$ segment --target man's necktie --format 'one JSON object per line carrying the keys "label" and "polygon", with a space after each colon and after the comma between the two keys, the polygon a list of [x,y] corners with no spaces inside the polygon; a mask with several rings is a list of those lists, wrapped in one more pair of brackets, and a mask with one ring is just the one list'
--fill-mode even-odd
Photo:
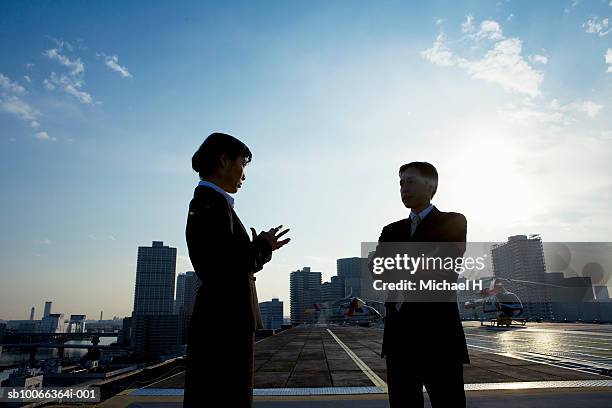
{"label": "man's necktie", "polygon": [[[417,227],[421,221],[421,217],[417,214],[414,215],[410,217],[411,223],[411,234],[409,235],[413,236],[415,231]],[[402,291],[398,293],[398,295],[395,304],[396,309],[399,311],[401,307],[404,300],[404,295],[405,295],[403,291]]]}
{"label": "man's necktie", "polygon": [[411,217],[411,236],[415,234],[414,233],[417,227],[421,221],[421,217],[417,214],[415,214],[415,215]]}

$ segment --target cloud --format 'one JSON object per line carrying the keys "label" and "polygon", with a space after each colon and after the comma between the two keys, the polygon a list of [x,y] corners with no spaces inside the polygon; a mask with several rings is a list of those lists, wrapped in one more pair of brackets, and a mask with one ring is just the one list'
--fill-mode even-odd
{"label": "cloud", "polygon": [[612,31],[609,26],[609,20],[610,19],[606,18],[600,21],[596,16],[584,22],[583,26],[586,30],[586,33],[598,34],[601,37],[605,36]]}
{"label": "cloud", "polygon": [[58,75],[54,72],[52,72],[49,78],[44,80],[43,84],[47,90],[53,90],[58,87],[68,94],[74,97],[82,103],[87,104],[93,104],[93,97],[88,93],[81,89],[84,83],[82,79],[75,78],[64,75]]}
{"label": "cloud", "polygon": [[70,74],[74,76],[84,73],[85,69],[84,65],[79,58],[72,60],[66,56],[62,54],[60,54],[60,50],[55,48],[56,49],[50,49],[45,51],[42,55],[46,55],[49,59],[57,61],[71,70]]}
{"label": "cloud", "polygon": [[568,14],[579,5],[582,1],[583,0],[573,0],[569,8],[565,8],[564,11],[564,13]]}
{"label": "cloud", "polygon": [[477,39],[489,39],[495,41],[500,40],[504,38],[501,27],[497,21],[491,20],[485,20],[481,22],[479,31],[473,35]]}
{"label": "cloud", "polygon": [[97,53],[96,56],[103,57],[105,61],[105,65],[110,69],[117,72],[124,78],[129,77],[133,77],[129,71],[126,66],[121,66],[118,62],[118,55],[113,55],[109,56],[103,53]]}
{"label": "cloud", "polygon": [[51,73],[50,77],[43,80],[43,85],[45,89],[52,91],[58,88],[62,90],[69,95],[75,98],[80,102],[84,104],[93,104],[94,100],[91,94],[83,90],[85,67],[80,58],[72,59],[62,53],[64,48],[71,51],[75,48],[71,44],[61,39],[58,39],[48,36],[57,46],[57,48],[53,48],[45,51],[42,55],[46,55],[49,59],[58,61],[61,64],[69,69],[68,75],[63,74],[59,75],[54,72]]}
{"label": "cloud", "polygon": [[35,138],[42,141],[56,141],[56,138],[54,137],[50,137],[47,132],[43,131],[39,132],[38,131],[35,135]]}
{"label": "cloud", "polygon": [[43,82],[43,86],[48,90],[53,90],[55,89],[55,85],[48,79],[44,79]]}
{"label": "cloud", "polygon": [[41,113],[17,96],[13,95],[7,95],[0,98],[0,109],[8,113],[15,115],[22,120],[31,122],[36,120]]}
{"label": "cloud", "polygon": [[25,66],[27,70],[32,70],[35,65],[36,64],[30,63],[26,63]]}
{"label": "cloud", "polygon": [[514,14],[512,13],[507,17],[506,21],[509,22],[511,22],[513,20],[514,16]]}
{"label": "cloud", "polygon": [[22,86],[0,73],[0,111],[2,111],[14,115],[20,120],[30,122],[30,127],[35,128],[41,127],[38,121],[38,117],[42,114],[21,98],[26,92]]}
{"label": "cloud", "polygon": [[[543,80],[543,74],[532,67],[522,55],[522,41],[517,38],[504,38],[499,22],[491,20],[484,20],[479,26],[479,30],[475,33],[466,35],[462,39],[474,41],[481,45],[489,42],[493,43],[493,48],[489,49],[481,59],[468,59],[454,54],[445,43],[445,37],[443,33],[439,34],[430,48],[420,53],[423,57],[434,64],[440,66],[456,66],[463,69],[473,78],[482,80],[499,85],[508,92],[535,97],[541,95],[540,86]],[[462,25],[462,32],[464,27],[468,27],[467,23],[473,24],[469,17]],[[543,63],[543,59],[547,59],[543,56],[538,56],[538,62]]]}
{"label": "cloud", "polygon": [[474,31],[473,19],[474,21],[473,15],[470,14],[466,16],[466,20],[461,26],[461,31],[464,33],[470,33]]}
{"label": "cloud", "polygon": [[553,100],[551,103],[554,107],[556,105],[560,111],[565,112],[579,112],[584,113],[588,116],[592,118],[596,117],[603,108],[603,106],[594,102],[590,101],[583,101],[573,102],[563,106],[558,106],[557,100]]}
{"label": "cloud", "polygon": [[[445,36],[441,32],[434,42],[431,48],[421,52],[422,57],[439,66],[457,66],[469,73],[472,78],[479,79],[499,85],[505,90],[509,92],[527,95],[532,98],[540,95],[540,86],[544,75],[531,67],[521,54],[522,48],[522,41],[517,38],[510,38],[495,42],[493,48],[486,52],[483,58],[470,60],[455,55],[445,44]],[[489,20],[486,25],[481,24],[479,32],[468,37],[476,40],[486,38],[494,41],[499,38],[503,38],[500,25]]]}
{"label": "cloud", "polygon": [[520,106],[510,105],[503,109],[499,110],[500,115],[516,123],[537,122],[558,127],[568,126],[576,122],[579,115],[585,115],[590,118],[596,117],[602,110],[604,106],[589,100],[576,101],[564,104],[562,104],[556,99],[554,99],[546,106],[539,107],[526,105]]}
{"label": "cloud", "polygon": [[440,66],[450,66],[455,64],[455,59],[452,53],[448,47],[444,44],[445,38],[444,34],[440,33],[432,45],[432,47],[426,50],[421,52],[422,56],[434,64]]}
{"label": "cloud", "polygon": [[540,95],[540,86],[543,79],[542,73],[533,69],[521,55],[522,45],[522,41],[517,38],[510,38],[496,43],[493,49],[488,51],[482,59],[473,61],[463,60],[458,64],[463,67],[470,73],[473,78],[480,79],[500,85],[506,91],[527,95],[533,97]]}
{"label": "cloud", "polygon": [[74,96],[77,99],[82,103],[87,104],[92,104],[93,100],[92,96],[88,93],[84,91],[79,90],[77,86],[72,84],[68,84],[64,86],[64,91],[70,95]]}
{"label": "cloud", "polygon": [[23,94],[26,92],[24,88],[16,82],[13,81],[1,73],[0,74],[0,90],[16,94]]}
{"label": "cloud", "polygon": [[23,78],[29,83],[33,82],[32,81],[31,78],[27,75],[24,75]]}
{"label": "cloud", "polygon": [[68,49],[69,51],[73,51],[73,46],[68,42],[62,39],[56,38],[52,36],[47,35],[46,37],[56,44],[56,45],[60,50],[64,48]]}
{"label": "cloud", "polygon": [[547,56],[536,54],[532,55],[531,54],[528,58],[530,62],[534,63],[547,64],[548,60]]}
{"label": "cloud", "polygon": [[605,62],[608,66],[606,72],[611,73],[612,71],[612,48],[608,48],[604,56],[605,60]]}
{"label": "cloud", "polygon": [[[500,86],[507,92],[523,98],[517,103],[512,103],[499,110],[500,115],[515,122],[536,122],[550,125],[552,129],[573,124],[583,117],[596,118],[604,108],[601,104],[588,100],[578,100],[562,104],[554,99],[548,104],[534,98],[539,97],[544,76],[543,72],[534,68],[530,63],[535,63],[544,65],[548,63],[548,57],[541,54],[533,54],[527,57],[522,56],[523,44],[521,39],[504,37],[500,24],[492,20],[486,20],[481,23],[477,32],[470,32],[473,20],[468,16],[461,27],[464,34],[459,41],[453,41],[454,44],[467,44],[466,48],[470,55],[476,50],[484,48],[484,54],[481,58],[466,57],[458,50],[450,50],[444,33],[440,32],[431,47],[421,52],[422,56],[433,64],[444,67],[452,66],[464,70],[470,77]],[[608,69],[612,73],[612,48],[605,54],[606,64],[611,65]]]}

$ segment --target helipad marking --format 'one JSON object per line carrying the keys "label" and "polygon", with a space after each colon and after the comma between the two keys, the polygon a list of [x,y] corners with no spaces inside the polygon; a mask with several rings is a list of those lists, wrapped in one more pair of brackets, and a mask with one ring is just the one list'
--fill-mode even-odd
{"label": "helipad marking", "polygon": [[387,388],[387,384],[374,372],[369,368],[365,362],[364,362],[347,346],[329,329],[326,329],[329,333],[336,341],[340,345],[356,364],[373,383],[375,387],[378,387],[382,389],[386,392]]}

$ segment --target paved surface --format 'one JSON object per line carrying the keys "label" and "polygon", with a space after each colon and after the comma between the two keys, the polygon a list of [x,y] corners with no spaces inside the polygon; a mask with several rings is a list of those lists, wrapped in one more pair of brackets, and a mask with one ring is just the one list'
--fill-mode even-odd
{"label": "paved surface", "polygon": [[[497,407],[509,402],[526,407],[549,404],[561,407],[572,406],[612,407],[612,376],[600,375],[602,369],[612,368],[612,326],[535,324],[522,328],[501,329],[482,327],[478,324],[467,323],[465,329],[472,363],[463,367],[469,406],[486,407]],[[382,339],[382,330],[374,328],[331,326],[303,326],[286,331],[257,343],[255,349],[255,400],[258,407],[302,406],[329,407],[387,407],[385,360],[379,357]],[[162,401],[169,404],[182,401],[183,372],[150,385],[149,388],[125,393],[101,405],[112,407],[114,402],[139,401],[146,404],[130,406],[153,406]],[[310,395],[314,391],[323,394],[354,394],[350,395]],[[572,385],[568,380],[583,380]],[[540,389],[528,390],[530,384]],[[489,391],[473,391],[484,388]]]}
{"label": "paved surface", "polygon": [[538,362],[576,369],[593,373],[600,373],[602,369],[612,370],[612,325],[605,325],[533,323],[525,327],[518,327],[507,329],[475,326],[469,323],[465,328],[466,338],[472,350],[479,350],[496,353],[502,353],[511,357],[529,359]]}

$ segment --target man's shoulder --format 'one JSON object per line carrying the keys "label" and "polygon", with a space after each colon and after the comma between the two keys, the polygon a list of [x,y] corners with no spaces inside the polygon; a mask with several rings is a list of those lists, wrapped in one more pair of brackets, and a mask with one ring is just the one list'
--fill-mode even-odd
{"label": "man's shoulder", "polygon": [[409,218],[403,218],[405,219],[398,220],[387,225],[383,227],[382,232],[387,232],[399,230],[403,230],[405,229],[407,224],[409,224]]}
{"label": "man's shoulder", "polygon": [[451,222],[457,224],[467,224],[467,220],[465,216],[461,213],[457,212],[440,212],[441,214],[444,218],[446,222]]}

